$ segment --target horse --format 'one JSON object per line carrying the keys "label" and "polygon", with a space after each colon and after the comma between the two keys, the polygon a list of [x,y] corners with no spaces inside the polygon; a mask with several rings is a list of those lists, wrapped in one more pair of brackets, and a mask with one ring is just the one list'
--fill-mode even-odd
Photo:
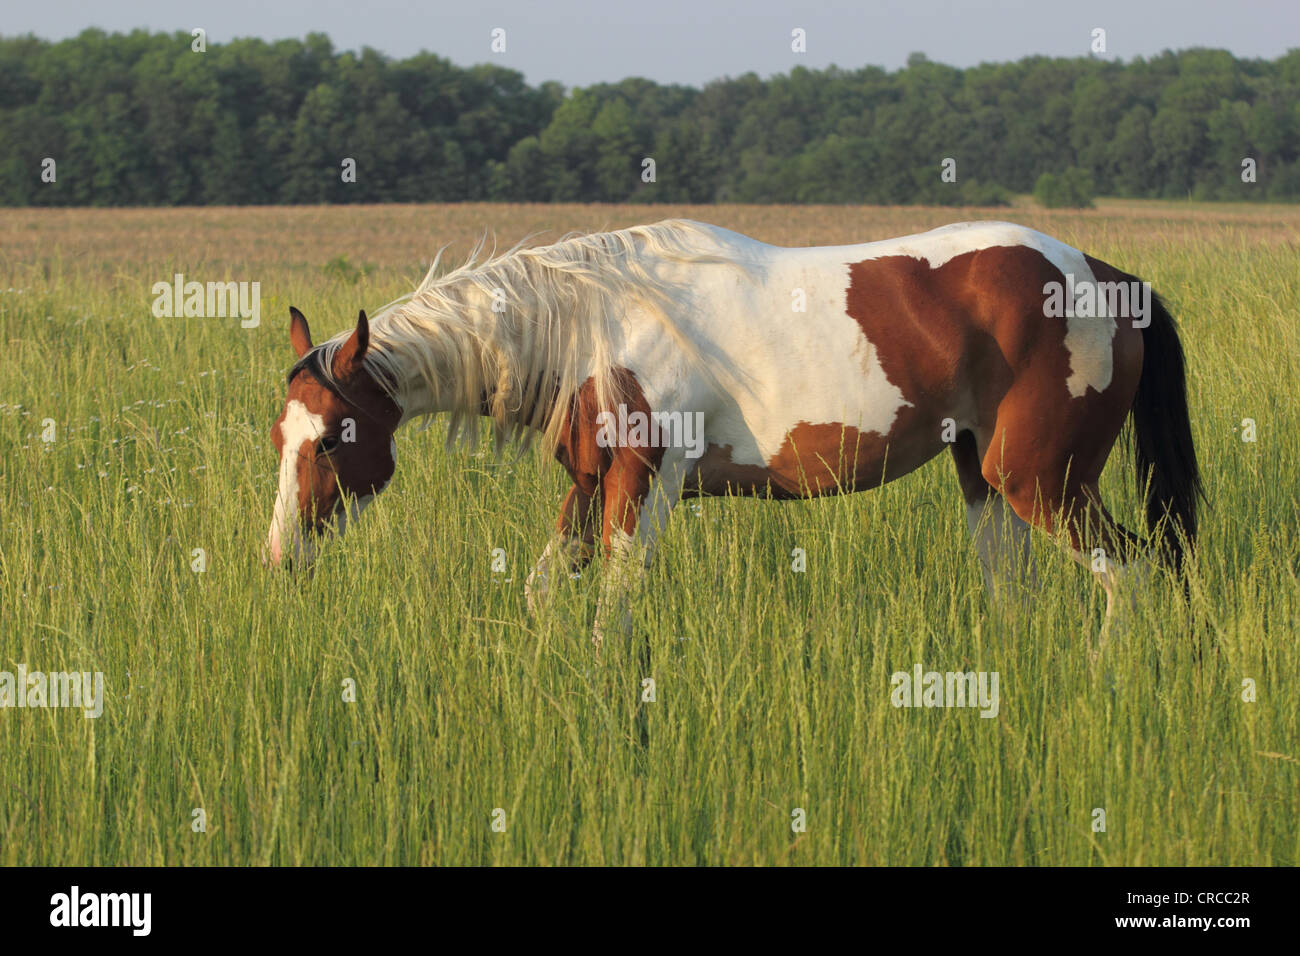
{"label": "horse", "polygon": [[[285,407],[270,431],[280,461],[278,491],[263,558],[271,565],[311,564],[324,537],[343,533],[390,480],[395,469],[394,431],[411,420],[446,413],[449,447],[475,442],[481,415],[490,418],[498,447],[539,437],[572,479],[555,530],[524,586],[528,608],[540,611],[558,575],[581,572],[601,546],[605,559],[593,637],[598,645],[619,603],[649,563],[672,509],[685,497],[736,494],[784,500],[867,490],[904,476],[948,450],[988,590],[994,596],[1034,582],[1027,541],[1033,527],[1049,534],[1105,587],[1108,625],[1117,593],[1142,587],[1157,567],[1180,573],[1197,540],[1197,500],[1204,497],[1188,415],[1184,353],[1172,316],[1148,283],[1042,233],[1009,222],[961,222],[919,234],[852,245],[787,249],[698,221],[670,220],[487,255],[478,246],[463,265],[439,276],[440,253],[415,291],[322,344],[314,346],[305,316],[291,306],[289,335],[298,359],[289,372]],[[1145,500],[1146,536],[1127,530],[1108,513],[1098,491],[1099,475],[1129,420],[1137,483]]]}

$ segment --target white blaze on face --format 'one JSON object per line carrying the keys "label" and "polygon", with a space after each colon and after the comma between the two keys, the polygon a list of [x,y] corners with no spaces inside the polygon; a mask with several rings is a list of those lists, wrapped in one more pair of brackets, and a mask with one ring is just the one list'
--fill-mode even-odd
{"label": "white blaze on face", "polygon": [[282,442],[282,455],[279,472],[278,490],[266,547],[267,555],[271,563],[278,565],[286,551],[297,558],[302,550],[303,538],[298,511],[299,484],[298,470],[305,443],[315,443],[324,433],[324,421],[320,415],[311,412],[297,399],[289,402],[280,425]]}

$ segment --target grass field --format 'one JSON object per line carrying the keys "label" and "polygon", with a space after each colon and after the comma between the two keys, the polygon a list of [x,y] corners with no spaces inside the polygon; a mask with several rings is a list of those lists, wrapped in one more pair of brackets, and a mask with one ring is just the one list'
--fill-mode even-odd
{"label": "grass field", "polygon": [[[1086,212],[904,208],[465,206],[162,210],[5,210],[0,229],[0,669],[102,671],[106,703],[98,720],[70,710],[0,709],[0,864],[1300,864],[1300,480],[1300,208],[1112,202]],[[521,584],[552,528],[566,475],[536,450],[515,461],[442,448],[442,426],[399,432],[397,478],[357,531],[325,554],[312,580],[264,572],[257,556],[269,522],[277,464],[267,433],[283,402],[289,303],[305,311],[319,339],[409,289],[442,242],[461,252],[486,228],[507,245],[533,231],[611,228],[678,215],[710,220],[772,242],[795,245],[866,241],[968,218],[1009,218],[1046,231],[1151,282],[1179,319],[1189,362],[1191,415],[1210,501],[1187,606],[1172,586],[1150,591],[1095,664],[1091,657],[1105,596],[1045,538],[1036,542],[1041,587],[1028,609],[988,605],[951,463],[944,458],[874,493],[790,505],[714,498],[679,509],[633,609],[654,662],[646,674],[633,644],[610,640],[598,661],[589,640],[599,566],[566,586],[543,617],[526,615]],[[236,319],[155,319],[150,286],[178,272],[195,279],[260,281],[262,324],[245,330]],[[995,719],[968,709],[897,709],[890,704],[890,674],[920,665],[937,671],[998,671],[1001,702]],[[1139,524],[1128,454],[1114,455],[1103,491],[1122,521]],[[492,573],[492,549],[505,549],[507,571]],[[807,572],[792,571],[792,549],[806,550]],[[640,701],[646,676],[655,679],[655,702]],[[1256,422],[1257,441],[1241,440],[1245,418]]]}

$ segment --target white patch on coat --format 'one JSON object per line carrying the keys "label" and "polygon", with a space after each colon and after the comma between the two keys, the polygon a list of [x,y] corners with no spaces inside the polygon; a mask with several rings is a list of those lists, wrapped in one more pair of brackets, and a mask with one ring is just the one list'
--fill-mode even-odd
{"label": "white patch on coat", "polygon": [[279,564],[287,550],[295,559],[301,555],[302,537],[298,508],[299,485],[298,480],[299,461],[305,444],[317,441],[324,433],[324,420],[320,415],[309,411],[300,400],[294,399],[287,403],[284,417],[280,424],[282,448],[277,495],[266,546],[267,556],[272,564]]}

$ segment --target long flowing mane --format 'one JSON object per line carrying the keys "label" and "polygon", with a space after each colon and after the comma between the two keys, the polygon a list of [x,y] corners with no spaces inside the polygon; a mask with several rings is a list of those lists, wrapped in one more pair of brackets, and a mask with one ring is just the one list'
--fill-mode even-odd
{"label": "long flowing mane", "polygon": [[[567,237],[551,245],[527,248],[520,244],[499,255],[485,254],[481,240],[463,265],[439,277],[442,250],[414,292],[382,308],[371,320],[371,339],[364,365],[403,410],[410,408],[408,393],[417,382],[427,388],[437,408],[450,411],[448,442],[475,443],[478,433],[476,418],[486,412],[495,424],[498,449],[509,439],[527,441],[537,429],[550,447],[559,439],[568,410],[568,401],[590,376],[601,408],[610,408],[616,400],[613,378],[616,317],[637,306],[655,320],[693,366],[704,368],[697,350],[673,318],[682,304],[682,291],[663,282],[650,267],[656,258],[695,262],[730,262],[714,252],[701,225],[687,220],[671,220],[622,230]],[[334,353],[347,337],[346,331],[320,346],[311,363],[314,370],[331,368]]]}

